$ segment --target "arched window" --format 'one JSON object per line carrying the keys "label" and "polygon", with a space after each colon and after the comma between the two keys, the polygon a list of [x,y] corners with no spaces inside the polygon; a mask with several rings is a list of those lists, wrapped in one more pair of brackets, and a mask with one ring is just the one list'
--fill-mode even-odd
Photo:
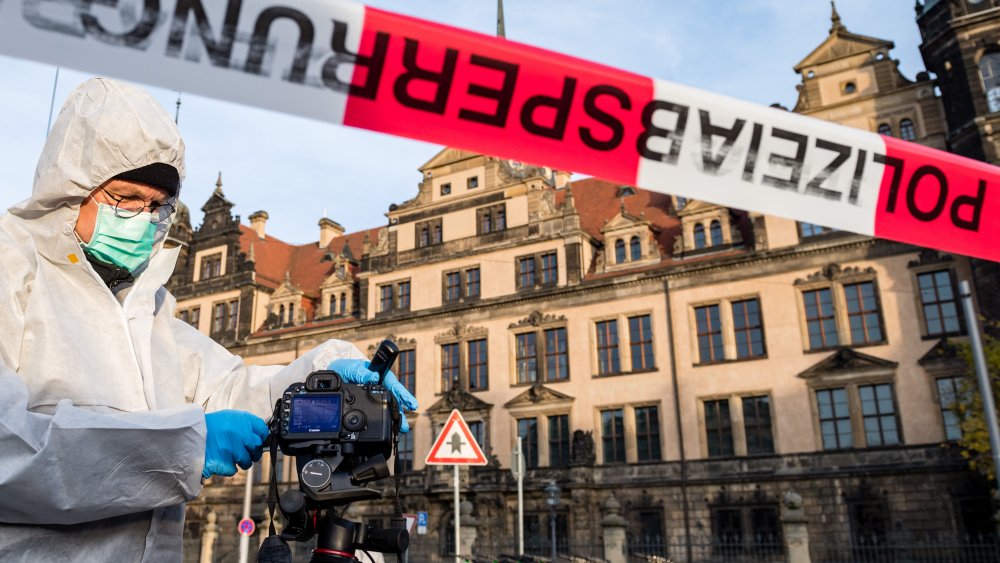
{"label": "arched window", "polygon": [[916,140],[916,135],[913,121],[909,119],[903,119],[900,123],[900,139],[908,141],[912,141]]}
{"label": "arched window", "polygon": [[346,293],[341,293],[340,298],[340,313],[341,315],[345,315],[347,314],[346,303]]}
{"label": "arched window", "polygon": [[641,249],[640,240],[638,236],[633,236],[630,241],[630,248],[631,260],[636,261],[641,260]]}
{"label": "arched window", "polygon": [[290,303],[288,309],[288,318],[287,320],[288,324],[293,324],[294,320],[294,303]]}
{"label": "arched window", "polygon": [[852,94],[857,92],[857,85],[853,82],[848,82],[843,85],[843,94]]}
{"label": "arched window", "polygon": [[1000,52],[992,52],[984,55],[979,62],[979,69],[988,106],[989,112],[1000,112]]}
{"label": "arched window", "polygon": [[693,235],[694,233],[694,247],[697,249],[706,248],[706,239],[703,225],[697,224],[694,228]]}
{"label": "arched window", "polygon": [[329,316],[335,315],[336,311],[336,294],[330,294],[329,299],[328,306],[328,310],[327,312]]}
{"label": "arched window", "polygon": [[721,224],[719,220],[713,220],[710,226],[710,230],[711,244],[714,246],[722,245],[724,241],[723,240],[723,236]]}
{"label": "arched window", "polygon": [[626,262],[626,254],[625,241],[622,239],[618,239],[615,243],[615,263],[618,264]]}
{"label": "arched window", "polygon": [[283,324],[285,320],[285,308],[283,304],[279,306],[278,322],[279,324]]}
{"label": "arched window", "polygon": [[882,123],[878,125],[877,131],[879,135],[887,136],[891,137],[893,132],[891,126],[887,123]]}

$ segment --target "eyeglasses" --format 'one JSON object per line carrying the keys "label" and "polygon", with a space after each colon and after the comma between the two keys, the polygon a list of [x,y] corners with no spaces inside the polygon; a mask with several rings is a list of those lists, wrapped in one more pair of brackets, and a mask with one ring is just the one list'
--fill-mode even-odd
{"label": "eyeglasses", "polygon": [[101,188],[105,195],[115,202],[115,215],[121,218],[132,218],[138,215],[148,208],[151,214],[150,223],[157,224],[167,219],[175,210],[172,199],[165,203],[161,203],[154,201],[147,204],[143,199],[135,197],[125,197],[117,196],[108,192],[105,188]]}

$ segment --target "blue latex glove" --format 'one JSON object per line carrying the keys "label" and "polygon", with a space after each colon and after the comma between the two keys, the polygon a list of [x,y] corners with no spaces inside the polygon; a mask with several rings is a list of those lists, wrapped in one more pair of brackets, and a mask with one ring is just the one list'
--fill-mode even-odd
{"label": "blue latex glove", "polygon": [[231,476],[235,474],[237,465],[243,469],[249,469],[255,461],[260,460],[263,450],[263,443],[269,432],[266,423],[260,418],[248,412],[235,410],[224,410],[205,414],[207,429],[205,464],[202,475],[204,479],[216,475]]}
{"label": "blue latex glove", "polygon": [[[369,369],[370,362],[366,360],[354,359],[338,359],[330,363],[326,369],[335,371],[340,375],[343,381],[356,384],[378,383],[380,375]],[[388,371],[382,385],[394,395],[399,406],[401,417],[401,424],[400,431],[404,433],[409,432],[409,426],[404,411],[415,411],[418,407],[417,400],[398,380],[392,372]]]}

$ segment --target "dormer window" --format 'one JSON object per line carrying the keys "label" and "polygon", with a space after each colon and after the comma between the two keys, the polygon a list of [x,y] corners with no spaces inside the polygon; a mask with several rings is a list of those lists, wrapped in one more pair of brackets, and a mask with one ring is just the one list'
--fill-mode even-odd
{"label": "dormer window", "polygon": [[857,87],[855,82],[850,81],[843,84],[843,94],[853,94],[857,92]]}
{"label": "dormer window", "polygon": [[694,242],[694,249],[702,249],[706,247],[706,237],[703,225],[702,224],[695,225],[693,230]]}
{"label": "dormer window", "polygon": [[624,239],[618,239],[615,244],[615,263],[624,263],[626,260],[626,247]]}
{"label": "dormer window", "polygon": [[636,261],[640,260],[642,254],[640,241],[638,236],[633,236],[631,239],[630,244],[631,260]]}
{"label": "dormer window", "polygon": [[478,188],[479,184],[478,180],[478,176],[472,176],[467,179],[467,189],[473,189]]}
{"label": "dormer window", "polygon": [[710,232],[711,244],[714,246],[722,245],[724,243],[721,224],[719,220],[712,220],[710,227]]}

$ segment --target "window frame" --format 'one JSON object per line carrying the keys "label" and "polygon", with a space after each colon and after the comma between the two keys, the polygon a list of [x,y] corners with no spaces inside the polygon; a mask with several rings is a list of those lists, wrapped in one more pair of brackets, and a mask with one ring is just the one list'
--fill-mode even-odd
{"label": "window frame", "polygon": [[[778,429],[775,416],[773,395],[770,390],[755,389],[737,393],[717,394],[697,397],[700,436],[701,440],[701,454],[704,459],[720,459],[774,455],[779,453]],[[746,400],[766,398],[769,411],[769,432],[772,451],[752,451],[748,429],[748,418],[746,410]],[[732,453],[727,455],[723,452],[718,452],[714,456],[709,447],[709,433],[707,404],[726,401],[728,405],[729,433]],[[761,428],[762,424],[754,427]]]}
{"label": "window frame", "polygon": [[[489,344],[487,336],[483,335],[483,338],[475,338],[464,341],[466,346],[466,370],[468,381],[468,392],[475,392],[489,390]],[[474,360],[479,360],[479,354],[474,358],[473,347],[475,343],[482,353],[481,356],[483,361],[474,363]],[[475,367],[478,376],[477,383],[483,383],[481,385],[473,387],[473,372]]]}
{"label": "window frame", "polygon": [[[861,271],[855,268],[850,268],[833,277],[809,282],[796,282],[795,287],[798,292],[798,303],[800,327],[800,334],[804,354],[828,352],[832,349],[845,347],[858,348],[890,345],[881,289],[877,272],[871,270]],[[873,289],[878,321],[882,332],[882,339],[862,342],[854,342],[848,310],[847,287],[871,282]],[[805,293],[828,288],[831,294],[833,310],[838,336],[838,343],[820,348],[811,348]]]}
{"label": "window frame", "polygon": [[[379,297],[379,309],[375,315],[380,315],[398,312],[409,312],[412,305],[412,286],[410,277],[376,284]],[[384,307],[388,301],[386,292],[388,291],[392,294],[388,296],[391,301],[391,308],[387,309]],[[406,298],[405,306],[402,301],[404,294]],[[405,286],[406,292],[402,292]]]}
{"label": "window frame", "polygon": [[415,244],[416,248],[426,248],[443,244],[443,219],[439,217],[433,219],[417,222],[414,227],[415,239]]}
{"label": "window frame", "polygon": [[[570,351],[568,326],[564,318],[554,322],[542,323],[536,326],[518,327],[512,330],[512,343],[511,362],[513,367],[511,381],[511,386],[528,386],[536,384],[544,384],[565,382],[571,379]],[[548,353],[549,334],[559,330],[564,334],[565,352]],[[565,357],[565,378],[553,377],[548,365],[550,357],[554,358]],[[534,356],[519,356],[519,338],[534,335]],[[521,362],[534,360],[535,370],[535,380],[521,380]]]}
{"label": "window frame", "polygon": [[[445,342],[438,344],[438,348],[440,360],[440,387],[441,393],[446,393],[456,388],[461,386],[461,346],[459,341]],[[454,353],[446,355],[446,350],[451,350],[453,347]],[[446,357],[448,360],[446,364]]]}
{"label": "window frame", "polygon": [[[827,381],[819,381],[809,386],[816,451],[837,451],[879,448],[899,448],[908,446],[902,424],[896,378],[892,375],[874,375],[846,378],[833,378]],[[860,392],[860,388],[882,384],[889,385],[892,396],[893,413],[898,440],[896,444],[869,444],[865,429]],[[843,389],[847,397],[848,411],[851,445],[844,446],[838,442],[837,448],[826,448],[823,440],[818,399],[818,392]]]}
{"label": "window frame", "polygon": [[487,235],[502,232],[507,230],[506,210],[506,202],[483,207],[476,209],[476,232],[477,236]]}
{"label": "window frame", "polygon": [[[412,395],[416,396],[416,382],[415,378],[416,372],[416,347],[408,347],[400,349],[392,371],[396,375],[398,380]],[[404,369],[404,358],[411,358],[413,362],[408,362],[408,367],[412,363],[412,369]]]}
{"label": "window frame", "polygon": [[[915,303],[917,308],[917,314],[920,321],[920,331],[922,340],[935,340],[945,337],[965,336],[967,333],[964,309],[962,305],[959,291],[958,276],[955,266],[949,263],[935,263],[911,269]],[[958,331],[946,331],[942,320],[942,332],[930,334],[930,327],[925,311],[925,304],[923,300],[920,282],[921,276],[936,274],[947,271],[952,290],[958,326]],[[940,313],[940,304],[949,301],[935,301],[933,305],[937,305]],[[935,284],[935,295],[939,294],[936,283]]]}

